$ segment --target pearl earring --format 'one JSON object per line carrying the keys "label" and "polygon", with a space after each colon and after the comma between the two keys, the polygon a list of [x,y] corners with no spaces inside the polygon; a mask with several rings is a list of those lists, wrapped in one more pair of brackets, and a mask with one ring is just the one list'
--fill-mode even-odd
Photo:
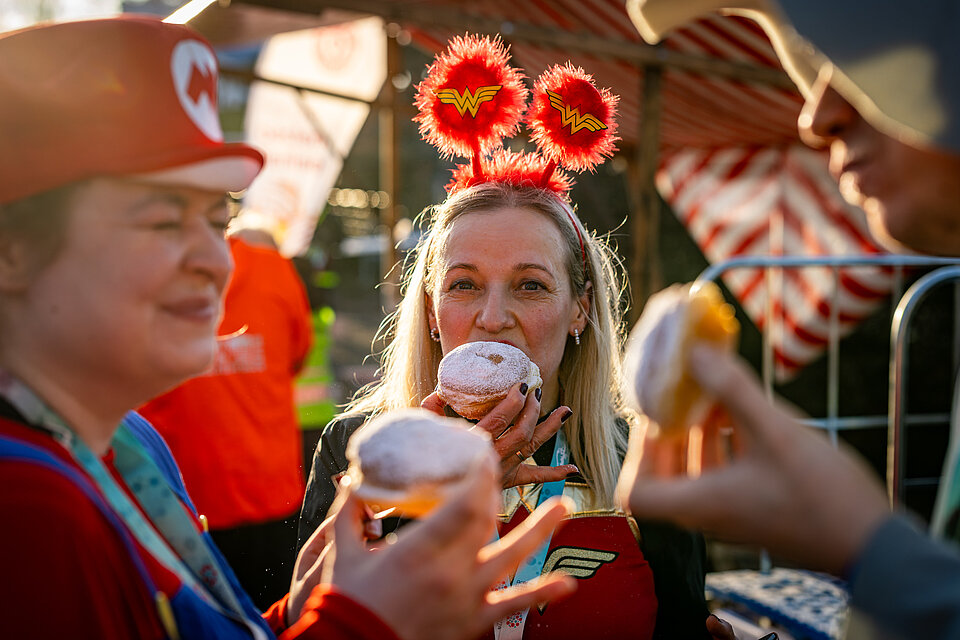
{"label": "pearl earring", "polygon": [[430,330],[430,335],[432,340],[436,342],[440,342],[440,335],[438,329],[435,328]]}
{"label": "pearl earring", "polygon": [[580,334],[579,330],[575,328],[574,331],[574,335],[575,343],[576,345],[580,345]]}

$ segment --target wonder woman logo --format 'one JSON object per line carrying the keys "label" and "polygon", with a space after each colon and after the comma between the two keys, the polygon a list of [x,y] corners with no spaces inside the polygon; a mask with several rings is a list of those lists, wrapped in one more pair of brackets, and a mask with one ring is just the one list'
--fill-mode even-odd
{"label": "wonder woman logo", "polygon": [[593,577],[599,568],[617,558],[618,553],[594,549],[565,546],[560,546],[553,549],[544,564],[542,573],[547,573],[554,570],[561,571],[575,578],[586,579]]}
{"label": "wonder woman logo", "polygon": [[[603,565],[613,562],[619,554],[614,552],[585,548],[566,546],[558,546],[551,551],[544,564],[542,575],[552,571],[561,571],[577,579],[591,579]],[[540,603],[537,608],[542,616],[546,608],[547,603]]]}
{"label": "wonder woman logo", "polygon": [[580,115],[579,108],[572,108],[564,102],[562,96],[550,90],[546,90],[551,106],[561,112],[561,127],[570,126],[571,135],[584,128],[594,132],[607,129],[607,126],[594,116],[588,113]]}
{"label": "wonder woman logo", "polygon": [[492,101],[498,92],[503,86],[501,85],[479,87],[475,93],[471,93],[470,88],[465,88],[464,93],[460,94],[456,89],[450,88],[442,89],[435,92],[441,103],[450,104],[454,105],[462,118],[467,110],[474,119],[480,105],[486,102]]}

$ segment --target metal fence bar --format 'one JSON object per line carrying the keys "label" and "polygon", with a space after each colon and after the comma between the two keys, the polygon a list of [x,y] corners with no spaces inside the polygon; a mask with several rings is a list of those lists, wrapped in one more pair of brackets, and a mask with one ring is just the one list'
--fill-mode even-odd
{"label": "metal fence bar", "polygon": [[[907,425],[924,425],[950,423],[950,414],[907,415],[904,396],[907,363],[906,340],[913,311],[929,290],[941,283],[954,279],[958,292],[955,298],[956,307],[952,356],[955,371],[960,365],[960,265],[957,258],[946,258],[882,254],[877,255],[793,257],[775,256],[739,257],[711,265],[700,274],[696,281],[717,281],[728,271],[745,268],[757,268],[766,270],[767,292],[767,319],[762,330],[762,351],[761,374],[765,390],[772,397],[774,358],[771,336],[773,331],[772,310],[772,295],[776,275],[786,268],[829,267],[833,272],[834,286],[829,324],[827,401],[827,416],[823,419],[808,419],[803,422],[812,427],[826,430],[835,445],[840,430],[888,427],[887,479],[891,501],[899,501],[904,484],[903,471],[906,444],[904,430]],[[839,417],[839,271],[842,267],[888,266],[893,268],[893,301],[899,301],[893,309],[888,407],[888,416]],[[903,294],[904,269],[910,267],[941,267],[921,278]],[[915,479],[922,484],[928,479]],[[912,479],[909,486],[916,486]]]}
{"label": "metal fence bar", "polygon": [[919,302],[935,287],[945,282],[960,279],[960,265],[945,266],[925,275],[916,281],[905,293],[898,304],[893,319],[891,329],[891,351],[889,405],[889,414],[890,422],[888,434],[887,477],[889,497],[893,506],[901,501],[906,453],[905,426],[904,422],[906,410],[905,393],[907,378],[908,356],[906,345],[910,321]]}
{"label": "metal fence bar", "polygon": [[832,295],[829,323],[828,342],[827,408],[827,428],[830,439],[834,446],[838,446],[838,434],[837,421],[839,413],[839,344],[840,340],[839,331],[839,267],[833,266],[831,270],[834,285]]}
{"label": "metal fence bar", "polygon": [[[858,430],[872,428],[888,428],[890,421],[889,415],[885,415],[844,417],[836,418],[835,427],[837,431]],[[950,413],[937,413],[935,414],[921,414],[905,415],[904,426],[924,426],[941,425],[950,421]],[[830,426],[827,419],[808,418],[801,420],[801,424],[827,431]]]}
{"label": "metal fence bar", "polygon": [[873,255],[793,257],[777,257],[761,256],[739,257],[717,263],[709,266],[698,276],[697,281],[716,281],[725,271],[741,268],[796,268],[820,266],[832,267],[879,266],[904,267],[944,266],[957,265],[958,258],[945,258],[921,256],[907,256],[888,254]]}

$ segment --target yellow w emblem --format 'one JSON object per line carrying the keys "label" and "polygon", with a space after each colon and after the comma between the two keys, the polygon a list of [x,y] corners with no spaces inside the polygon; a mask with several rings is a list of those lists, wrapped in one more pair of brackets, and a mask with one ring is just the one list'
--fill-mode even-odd
{"label": "yellow w emblem", "polygon": [[[615,560],[619,554],[614,552],[585,548],[566,546],[558,546],[551,551],[544,564],[542,574],[552,571],[561,571],[577,579],[585,579],[592,578],[602,566]],[[547,603],[539,603],[537,607],[541,615],[545,612]]]}
{"label": "yellow w emblem", "polygon": [[485,102],[492,101],[497,93],[502,87],[502,85],[494,85],[492,86],[484,86],[477,88],[476,93],[471,93],[470,88],[465,88],[463,94],[452,88],[447,88],[439,90],[435,92],[441,103],[452,104],[456,107],[460,115],[464,116],[465,112],[469,111],[470,115],[475,118],[479,106]]}
{"label": "yellow w emblem", "polygon": [[562,127],[570,126],[571,135],[574,134],[581,129],[586,128],[594,132],[607,129],[607,126],[594,116],[588,113],[581,115],[578,108],[572,108],[564,102],[562,96],[550,90],[546,90],[551,106],[561,112],[561,123]]}

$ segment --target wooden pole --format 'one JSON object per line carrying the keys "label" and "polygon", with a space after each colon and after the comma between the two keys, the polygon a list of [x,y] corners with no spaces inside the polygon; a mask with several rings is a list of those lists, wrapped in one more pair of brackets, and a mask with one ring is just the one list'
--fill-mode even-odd
{"label": "wooden pole", "polygon": [[390,196],[388,205],[380,210],[380,220],[381,232],[387,238],[381,254],[381,272],[385,282],[380,288],[382,306],[385,312],[392,313],[399,302],[399,269],[395,267],[399,258],[393,233],[397,222],[399,179],[398,93],[393,83],[394,78],[400,74],[402,69],[402,49],[390,28],[396,25],[387,25],[387,76],[384,89],[387,106],[379,110],[379,132],[380,188]]}
{"label": "wooden pole", "polygon": [[659,136],[662,105],[662,68],[658,66],[644,66],[640,102],[640,115],[639,138],[628,174],[630,183],[628,191],[633,211],[631,218],[632,257],[629,269],[629,276],[633,302],[627,316],[631,323],[636,320],[649,296],[661,287],[660,259],[658,242],[661,210],[661,202],[655,184],[655,178],[659,157]]}

